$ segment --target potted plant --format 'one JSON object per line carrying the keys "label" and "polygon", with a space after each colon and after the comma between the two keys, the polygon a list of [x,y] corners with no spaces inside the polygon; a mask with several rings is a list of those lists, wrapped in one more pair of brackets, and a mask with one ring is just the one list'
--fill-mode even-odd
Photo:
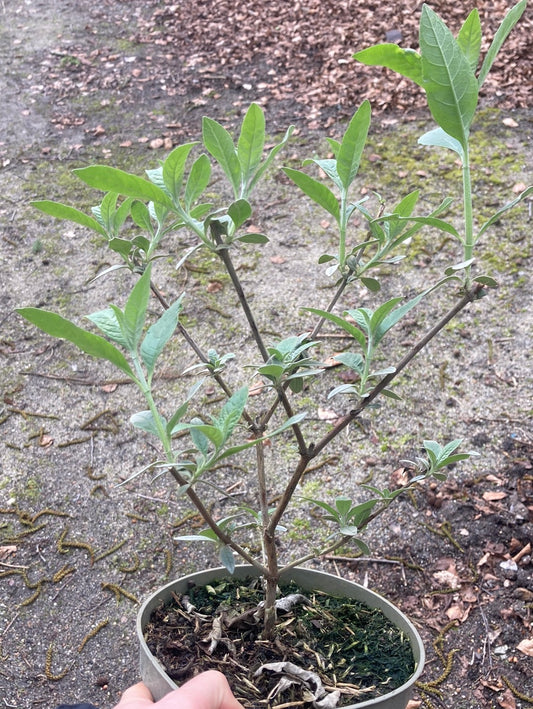
{"label": "potted plant", "polygon": [[[337,226],[337,245],[319,257],[335,287],[328,304],[310,303],[301,293],[293,306],[304,313],[304,327],[271,341],[263,331],[235,262],[242,250],[261,250],[269,237],[250,228],[253,190],[273,176],[275,158],[291,137],[292,126],[265,157],[265,118],[260,106],[252,104],[243,119],[237,143],[220,123],[204,117],[201,146],[191,142],[176,147],[158,168],[147,170],[147,179],[101,164],[74,171],[86,184],[107,193],[90,215],[70,206],[46,200],[34,203],[42,212],[93,229],[122,263],[107,270],[129,269],[134,285],[122,308],[114,304],[87,317],[93,325],[86,329],[55,313],[29,307],[20,308],[18,313],[48,334],[73,342],[84,352],[113,364],[138,387],[146,407],[130,417],[134,427],[158,440],[158,458],[143,469],[171,474],[181,495],[187,495],[207,525],[204,531],[181,539],[215,544],[222,568],[175,581],[145,603],[139,617],[143,673],[157,698],[174,685],[153,659],[143,636],[161,602],[179,597],[177,610],[165,607],[163,614],[173,624],[186,615],[190,636],[205,636],[205,623],[210,622],[208,655],[223,646],[240,670],[245,686],[233,687],[240,698],[254,689],[271,697],[289,692],[290,702],[301,701],[317,707],[352,706],[405,707],[411,686],[422,671],[424,655],[416,629],[386,601],[354,584],[303,568],[304,564],[349,543],[369,554],[361,533],[403,493],[429,479],[444,479],[447,467],[472,455],[459,450],[462,441],[423,441],[419,458],[405,463],[410,478],[394,491],[367,484],[356,502],[343,495],[326,501],[313,496],[304,501],[330,525],[329,535],[298,558],[279,559],[283,528],[307,468],[324,451],[334,449],[340,435],[368,409],[400,397],[392,386],[419,352],[468,306],[486,294],[497,282],[477,270],[475,258],[477,243],[491,225],[532,191],[528,189],[479,226],[475,226],[469,155],[470,128],[476,111],[479,89],[504,40],[526,7],[522,0],[506,15],[477,74],[482,33],[477,10],[470,13],[457,38],[428,6],[421,10],[420,53],[393,45],[377,45],[354,55],[361,62],[386,66],[415,81],[425,90],[436,128],[420,138],[420,144],[454,150],[462,164],[463,227],[445,219],[452,200],[445,198],[427,214],[418,213],[419,191],[402,194],[392,208],[381,199],[354,199],[356,179],[371,121],[371,108],[367,100],[358,108],[340,140],[329,139],[330,156],[307,161],[320,170],[317,178],[306,169],[282,168],[287,179],[327,213]],[[256,354],[250,357],[206,345],[182,317],[187,311],[186,295],[168,303],[158,279],[159,259],[178,230],[185,230],[194,240],[178,250],[177,267],[184,267],[201,252],[218,261],[234,291]],[[409,241],[424,228],[439,230],[456,241],[460,254],[439,279],[412,297],[380,297],[382,279],[408,252]],[[364,615],[367,627],[371,609],[383,610],[386,628],[379,637],[397,635],[407,654],[393,666],[381,663],[383,675],[365,682],[361,671],[351,668],[353,657],[369,654],[367,642],[346,622],[337,634],[349,637],[349,651],[340,643],[328,649],[307,646],[311,636],[318,636],[348,610]],[[206,503],[218,469],[241,455],[248,467],[253,456],[252,504],[242,505],[233,514],[219,519]],[[442,300],[446,292],[450,308],[396,361],[386,361],[388,334],[413,310],[437,294]],[[178,337],[193,353],[198,362],[182,372],[197,379],[175,404],[161,396],[154,382],[165,348],[171,348]],[[336,397],[343,397],[346,413],[317,432],[299,401]],[[333,387],[319,344],[326,328],[335,328],[347,344],[334,361],[347,372],[346,381]],[[291,447],[293,468],[282,482],[266,445],[276,439]],[[225,206],[207,202],[213,159],[233,195]],[[223,399],[217,414],[207,415],[198,402],[207,383],[216,385]],[[245,638],[252,638],[257,657],[279,650],[284,660],[263,662],[249,671],[254,661],[244,653]],[[189,648],[182,646],[177,678],[200,669]],[[352,307],[354,283],[367,289],[376,305]],[[257,586],[263,600],[239,612],[228,610],[229,601],[256,596]],[[269,689],[258,689],[266,675],[276,677]],[[280,600],[279,586],[298,585]],[[351,227],[355,215],[365,224],[362,232]],[[316,657],[316,671],[308,671],[309,657]],[[161,313],[152,319],[153,302],[157,301]],[[292,694],[296,685],[304,692],[297,701]],[[344,596],[341,610],[330,598]],[[321,678],[329,669],[333,674],[326,683]],[[231,636],[230,627],[238,629],[238,640]],[[387,651],[379,646],[379,661]]]}

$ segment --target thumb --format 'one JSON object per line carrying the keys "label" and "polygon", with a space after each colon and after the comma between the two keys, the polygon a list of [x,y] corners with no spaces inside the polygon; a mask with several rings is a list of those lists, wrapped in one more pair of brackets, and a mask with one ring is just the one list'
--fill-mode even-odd
{"label": "thumb", "polygon": [[152,696],[148,688],[141,682],[124,691],[118,705],[116,705],[115,709],[147,709],[154,706]]}

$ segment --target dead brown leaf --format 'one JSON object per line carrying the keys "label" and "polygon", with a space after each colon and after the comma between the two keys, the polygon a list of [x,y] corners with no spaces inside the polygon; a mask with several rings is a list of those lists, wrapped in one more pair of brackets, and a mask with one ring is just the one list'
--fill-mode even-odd
{"label": "dead brown leaf", "polygon": [[16,553],[17,549],[17,547],[13,545],[8,545],[4,546],[0,546],[0,560],[4,560],[8,558],[10,556]]}
{"label": "dead brown leaf", "polygon": [[485,501],[498,501],[504,499],[509,495],[503,491],[485,491],[482,496]]}
{"label": "dead brown leaf", "polygon": [[517,646],[517,649],[524,654],[530,657],[533,657],[533,638],[532,638],[522,640]]}

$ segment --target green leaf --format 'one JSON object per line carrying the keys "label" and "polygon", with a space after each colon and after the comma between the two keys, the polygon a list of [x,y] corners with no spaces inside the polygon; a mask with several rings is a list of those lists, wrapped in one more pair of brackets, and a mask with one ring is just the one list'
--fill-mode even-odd
{"label": "green leaf", "polygon": [[129,345],[128,349],[132,351],[136,349],[140,341],[146,318],[146,311],[150,295],[150,264],[137,282],[131,292],[124,309],[124,324],[125,330],[123,333]]}
{"label": "green leaf", "polygon": [[179,426],[175,426],[172,430],[177,432],[175,429],[184,430],[184,428],[188,428],[193,442],[198,451],[201,453],[204,458],[207,458],[209,450],[209,445],[210,439],[198,428],[187,426],[185,425],[180,428]]}
{"label": "green leaf", "polygon": [[331,214],[338,222],[340,219],[340,211],[339,204],[337,199],[330,189],[305,173],[301,171],[286,167],[282,169],[287,175],[305,194]]}
{"label": "green leaf", "polygon": [[226,545],[222,545],[219,550],[219,559],[222,564],[227,570],[231,574],[233,574],[235,567],[235,558],[231,548]]}
{"label": "green leaf", "polygon": [[186,184],[184,200],[187,212],[192,205],[202,194],[208,185],[211,175],[211,164],[208,156],[202,153],[192,165]]}
{"label": "green leaf", "polygon": [[120,253],[126,260],[129,255],[132,249],[132,243],[126,239],[116,238],[112,238],[108,243],[109,248],[116,253]]}
{"label": "green leaf", "polygon": [[394,310],[387,315],[381,322],[374,337],[374,343],[378,344],[386,333],[396,324],[414,307],[437,286],[432,286],[427,289]]}
{"label": "green leaf", "polygon": [[460,157],[462,162],[464,162],[464,157],[465,153],[463,147],[459,141],[446,133],[443,129],[439,127],[423,134],[418,140],[419,145],[434,147],[443,147],[455,151]]}
{"label": "green leaf", "polygon": [[239,199],[231,204],[228,209],[228,213],[234,224],[237,230],[245,221],[249,219],[252,213],[252,208],[248,201],[244,199]]}
{"label": "green leaf", "polygon": [[[145,411],[137,412],[130,417],[130,423],[135,427],[159,437],[159,430],[153,416],[152,412],[148,410]],[[164,429],[166,426],[166,422],[163,417],[160,417],[160,421]]]}
{"label": "green leaf", "polygon": [[449,276],[461,270],[463,270],[471,266],[474,261],[474,257],[465,261],[459,263],[445,269],[445,275]]}
{"label": "green leaf", "polygon": [[420,86],[423,86],[423,81],[420,55],[414,50],[406,48],[402,48],[395,44],[391,43],[385,43],[383,44],[375,45],[360,51],[354,54],[353,58],[366,65],[386,67],[410,79]]}
{"label": "green leaf", "polygon": [[204,116],[202,124],[202,132],[204,145],[207,151],[212,155],[222,168],[229,180],[233,188],[236,197],[240,197],[241,181],[241,167],[233,141],[232,137],[224,127],[214,120]]}
{"label": "green leaf", "polygon": [[259,164],[261,160],[264,148],[265,138],[265,120],[263,111],[258,104],[252,103],[248,109],[242,124],[237,146],[237,153],[244,181],[247,182]]}
{"label": "green leaf", "polygon": [[401,401],[402,397],[397,394],[393,391],[388,389],[383,389],[380,393],[390,399]]}
{"label": "green leaf", "polygon": [[527,0],[522,0],[508,11],[496,33],[484,59],[478,78],[478,85],[481,87],[491,67],[508,35],[519,20],[526,8],[527,4]]}
{"label": "green leaf", "polygon": [[185,425],[190,431],[195,444],[204,455],[207,453],[207,447],[202,439],[197,439],[196,434],[199,433],[213,444],[216,450],[219,450],[222,446],[224,442],[224,433],[218,426],[214,425],[199,423],[193,423]]}
{"label": "green leaf", "polygon": [[104,236],[107,235],[105,230],[96,220],[75,208],[61,203],[47,200],[33,201],[29,204],[44,213],[59,219],[67,220],[89,228]]}
{"label": "green leaf", "polygon": [[436,13],[424,4],[420,24],[420,44],[422,60],[423,87],[426,91],[429,107],[434,119],[443,130],[459,141],[466,151],[469,129],[477,106],[478,94],[478,83],[468,61],[448,28]]}
{"label": "green leaf", "polygon": [[494,279],[492,277],[486,276],[481,275],[481,276],[474,277],[473,281],[479,283],[482,285],[489,287],[496,287],[498,286],[498,282]]}
{"label": "green leaf", "polygon": [[258,438],[239,445],[228,448],[220,455],[215,459],[217,463],[226,458],[236,454],[242,451],[250,448],[262,442],[270,439],[283,432],[289,428],[300,423],[306,416],[305,412],[293,416],[286,420],[280,427],[261,438]]}
{"label": "green leaf", "polygon": [[295,127],[291,125],[287,130],[281,141],[273,147],[266,158],[256,171],[253,177],[247,187],[245,196],[249,195],[253,189],[262,177],[267,169],[271,165],[279,151],[285,146],[293,132]]}
{"label": "green leaf", "polygon": [[236,391],[225,404],[216,420],[217,424],[225,434],[225,441],[236,427],[240,420],[248,399],[248,388],[245,386]]}
{"label": "green leaf", "polygon": [[373,278],[367,277],[361,277],[360,280],[363,285],[371,292],[378,292],[381,288],[379,281]]}
{"label": "green leaf", "polygon": [[189,403],[198,390],[202,385],[204,380],[198,380],[191,388],[188,393],[185,401],[178,408],[170,419],[167,425],[167,433],[172,436],[175,432],[175,428],[179,423],[187,411]]}
{"label": "green leaf", "polygon": [[355,372],[360,374],[364,368],[364,362],[363,358],[360,354],[348,352],[341,352],[343,353],[336,354],[334,358],[336,362],[339,362]]}
{"label": "green leaf", "polygon": [[371,110],[369,101],[365,100],[356,112],[350,122],[342,140],[337,159],[337,173],[342,183],[343,187],[347,190],[353,181],[358,171],[361,158],[366,141],[371,120]]}
{"label": "green leaf", "polygon": [[70,321],[55,313],[35,308],[20,308],[16,311],[23,317],[46,333],[54,337],[66,340],[74,344],[85,353],[98,358],[107,360],[116,366],[135,382],[137,380],[129,364],[122,353],[102,337],[89,332],[79,327]]}
{"label": "green leaf", "polygon": [[137,226],[145,231],[149,232],[152,237],[153,235],[153,226],[149,210],[143,202],[137,200],[132,203],[130,213],[133,221]]}
{"label": "green leaf", "polygon": [[455,227],[450,223],[438,218],[429,216],[419,217],[411,217],[405,218],[394,215],[377,218],[382,222],[393,221],[404,221],[436,228],[452,235],[459,240],[461,240],[461,236]]}
{"label": "green leaf", "polygon": [[303,308],[303,311],[310,312],[335,324],[345,331],[359,343],[365,349],[366,341],[364,335],[359,328],[352,323],[335,314],[315,308]]}
{"label": "green leaf", "polygon": [[457,42],[469,64],[471,69],[475,74],[479,60],[481,46],[482,34],[481,25],[477,8],[475,8],[469,14],[461,29],[457,38]]}
{"label": "green leaf", "polygon": [[142,358],[147,368],[149,378],[153,373],[156,361],[165,346],[172,336],[177,326],[179,314],[182,308],[181,298],[172,304],[148,330],[141,345],[140,352]]}
{"label": "green leaf", "polygon": [[146,201],[152,201],[172,209],[172,202],[163,190],[145,179],[125,172],[116,168],[100,165],[95,165],[84,168],[80,168],[73,171],[81,180],[91,187],[107,192],[114,192],[126,196]]}
{"label": "green leaf", "polygon": [[339,176],[337,169],[337,159],[313,159],[305,160],[303,163],[304,166],[308,164],[315,164],[328,175],[328,176],[341,191],[343,187],[342,182]]}
{"label": "green leaf", "polygon": [[185,167],[186,162],[189,155],[196,142],[191,142],[179,146],[172,150],[163,163],[161,177],[166,188],[176,202],[179,200]]}
{"label": "green leaf", "polygon": [[398,215],[398,216],[406,218],[410,217],[418,201],[420,192],[419,190],[414,190],[403,198],[393,209],[393,213]]}
{"label": "green leaf", "polygon": [[522,192],[513,200],[505,205],[499,210],[490,218],[483,225],[480,229],[477,235],[476,240],[493,224],[499,220],[503,214],[514,207],[528,196],[533,193],[533,186],[529,186]]}
{"label": "green leaf", "polygon": [[120,323],[115,312],[112,308],[107,308],[107,309],[93,313],[86,317],[97,326],[105,336],[117,343],[125,348],[129,347],[123,335],[120,325]]}
{"label": "green leaf", "polygon": [[265,244],[269,242],[269,238],[264,234],[248,233],[237,237],[237,240],[243,243],[256,244]]}
{"label": "green leaf", "polygon": [[397,297],[389,300],[382,304],[372,313],[370,321],[370,328],[371,332],[375,332],[378,327],[394,308],[402,301],[402,297]]}

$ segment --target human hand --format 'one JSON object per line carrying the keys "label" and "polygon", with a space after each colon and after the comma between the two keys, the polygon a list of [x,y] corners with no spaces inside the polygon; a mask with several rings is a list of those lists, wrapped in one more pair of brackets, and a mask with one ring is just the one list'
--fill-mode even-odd
{"label": "human hand", "polygon": [[173,691],[154,704],[149,690],[142,682],[131,687],[124,692],[120,701],[114,709],[242,709],[241,705],[234,697],[224,675],[217,671],[211,670],[198,675],[179,688]]}

